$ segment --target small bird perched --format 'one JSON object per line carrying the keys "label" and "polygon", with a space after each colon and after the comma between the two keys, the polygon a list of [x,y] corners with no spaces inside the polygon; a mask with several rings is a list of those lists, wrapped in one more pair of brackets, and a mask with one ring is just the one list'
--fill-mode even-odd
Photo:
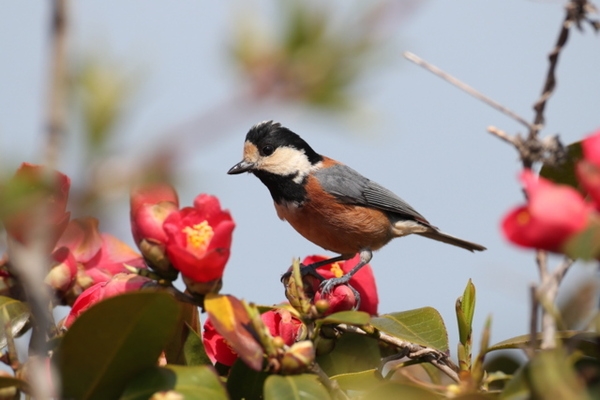
{"label": "small bird perched", "polygon": [[339,256],[317,263],[302,267],[303,273],[315,274],[318,267],[337,261],[349,259],[360,253],[360,262],[348,273],[342,277],[330,279],[322,283],[322,290],[326,293],[338,285],[346,284],[357,271],[372,259],[372,251],[377,250],[394,238],[415,234],[463,248],[470,251],[483,251],[486,247],[441,232],[406,202],[384,187],[368,179],[346,165],[317,153],[298,135],[277,123],[266,121],[255,125],[248,132],[244,146],[243,159],[229,170],[227,174],[254,173],[270,191],[279,218],[287,221],[305,238],[327,250],[340,254]]}

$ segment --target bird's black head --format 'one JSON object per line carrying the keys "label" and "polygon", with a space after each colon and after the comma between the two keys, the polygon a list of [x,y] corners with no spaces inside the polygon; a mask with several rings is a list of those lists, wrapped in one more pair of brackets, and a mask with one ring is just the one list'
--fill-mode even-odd
{"label": "bird's black head", "polygon": [[236,174],[246,172],[258,173],[263,172],[282,176],[299,175],[305,176],[313,165],[320,163],[323,158],[317,153],[298,135],[278,123],[267,121],[254,125],[247,134],[244,149],[243,160],[228,171],[229,174]]}

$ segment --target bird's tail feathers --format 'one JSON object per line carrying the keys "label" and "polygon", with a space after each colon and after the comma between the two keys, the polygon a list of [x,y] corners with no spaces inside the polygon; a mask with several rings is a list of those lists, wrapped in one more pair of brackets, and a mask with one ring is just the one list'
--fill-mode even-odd
{"label": "bird's tail feathers", "polygon": [[486,247],[472,242],[461,239],[456,237],[437,230],[433,229],[425,232],[418,232],[419,235],[435,240],[445,243],[453,245],[471,251],[481,251],[486,250]]}

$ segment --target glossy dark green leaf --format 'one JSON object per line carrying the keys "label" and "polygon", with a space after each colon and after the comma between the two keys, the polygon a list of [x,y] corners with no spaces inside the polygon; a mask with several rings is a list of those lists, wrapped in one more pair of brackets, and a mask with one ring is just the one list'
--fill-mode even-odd
{"label": "glossy dark green leaf", "polygon": [[62,382],[63,397],[81,399],[105,399],[118,398],[128,382],[143,370],[155,365],[160,354],[173,334],[180,311],[180,304],[166,293],[152,292],[136,292],[107,299],[92,307],[78,318],[64,337],[57,350],[57,363]]}
{"label": "glossy dark green leaf", "polygon": [[151,397],[154,393],[161,391],[167,391],[171,390],[183,395],[186,400],[226,400],[229,398],[224,386],[213,368],[208,366],[168,366],[166,367],[155,367],[145,370],[131,381],[121,396],[119,400],[146,400]]}
{"label": "glossy dark green leaf", "polygon": [[231,400],[263,400],[263,389],[264,383],[268,376],[271,376],[266,372],[260,371],[256,371],[247,366],[244,362],[238,359],[231,368],[227,381],[227,390],[230,396]]}
{"label": "glossy dark green leaf", "polygon": [[558,166],[550,166],[546,164],[542,165],[539,175],[555,183],[568,185],[578,190],[580,190],[575,171],[575,167],[577,163],[582,157],[582,151],[581,142],[575,142],[566,147],[567,154],[567,158],[564,163]]}
{"label": "glossy dark green leaf", "polygon": [[397,338],[413,343],[439,350],[443,352],[447,352],[449,348],[447,331],[441,316],[438,311],[430,307],[423,308],[379,316],[371,318],[371,324],[379,330]]}
{"label": "glossy dark green leaf", "polygon": [[264,400],[322,400],[331,399],[327,390],[318,379],[316,375],[305,374],[293,375],[287,376],[271,375],[266,379],[264,387]]}
{"label": "glossy dark green leaf", "polygon": [[476,296],[476,290],[470,278],[462,296],[456,301],[456,310],[459,332],[460,343],[464,345],[470,344],[470,342],[472,331],[472,322],[475,310]]}
{"label": "glossy dark green leaf", "polygon": [[319,320],[318,323],[323,324],[342,324],[355,325],[359,326],[368,324],[370,321],[370,316],[368,313],[360,311],[342,311],[329,315],[324,318]]}
{"label": "glossy dark green leaf", "polygon": [[13,337],[16,337],[29,320],[30,314],[28,306],[24,303],[6,296],[0,296],[0,349],[5,347],[7,341],[5,327],[9,322],[11,328],[10,330]]}
{"label": "glossy dark green leaf", "polygon": [[364,399],[391,400],[396,400],[400,399],[405,400],[441,400],[443,397],[425,388],[414,385],[389,382],[380,385],[365,394]]}
{"label": "glossy dark green leaf", "polygon": [[371,369],[358,372],[347,373],[331,376],[330,379],[336,381],[342,390],[348,390],[365,391],[374,387],[382,382],[382,378],[377,369]]}
{"label": "glossy dark green leaf", "polygon": [[200,330],[199,315],[197,306],[190,304],[181,304],[182,312],[172,339],[165,350],[166,359],[168,364],[185,365],[212,365],[205,351],[199,331]]}

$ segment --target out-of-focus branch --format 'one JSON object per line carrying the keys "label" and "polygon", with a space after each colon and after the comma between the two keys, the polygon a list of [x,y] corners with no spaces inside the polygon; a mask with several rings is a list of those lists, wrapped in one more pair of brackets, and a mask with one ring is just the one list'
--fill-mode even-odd
{"label": "out-of-focus branch", "polygon": [[493,108],[507,115],[531,130],[533,127],[530,123],[516,113],[468,85],[437,67],[427,62],[411,52],[404,52],[404,57],[450,83]]}
{"label": "out-of-focus branch", "polygon": [[66,119],[66,105],[67,63],[66,59],[67,51],[67,42],[68,0],[52,0],[50,36],[50,80],[48,96],[48,105],[46,119],[46,131],[45,164],[53,168],[57,161],[61,138],[65,131]]}

